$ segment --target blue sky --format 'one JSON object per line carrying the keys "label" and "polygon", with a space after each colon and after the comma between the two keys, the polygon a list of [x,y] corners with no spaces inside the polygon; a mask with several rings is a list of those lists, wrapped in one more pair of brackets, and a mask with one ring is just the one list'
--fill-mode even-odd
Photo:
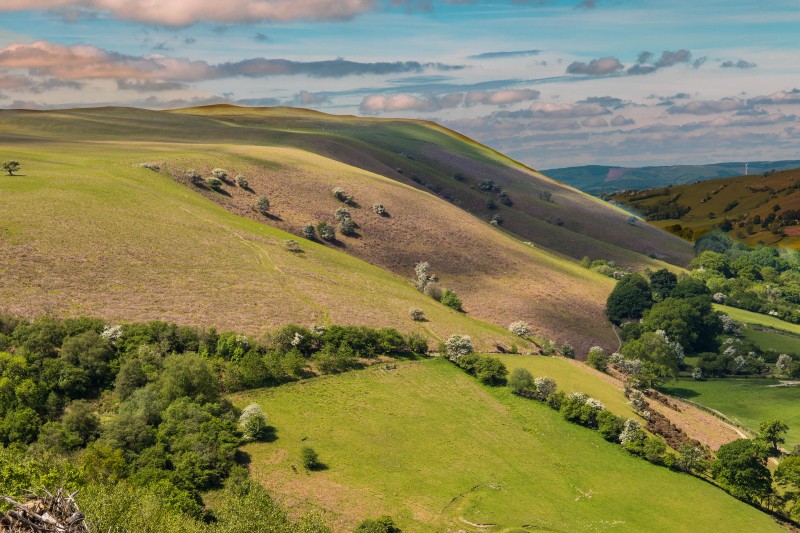
{"label": "blue sky", "polygon": [[331,113],[434,119],[538,168],[592,164],[636,165],[800,158],[800,46],[796,30],[800,25],[798,1],[746,1],[508,0],[228,0],[214,3],[203,0],[1,0],[0,5],[0,107],[42,108],[101,105],[131,105],[158,109],[223,102],[251,105],[298,105]]}

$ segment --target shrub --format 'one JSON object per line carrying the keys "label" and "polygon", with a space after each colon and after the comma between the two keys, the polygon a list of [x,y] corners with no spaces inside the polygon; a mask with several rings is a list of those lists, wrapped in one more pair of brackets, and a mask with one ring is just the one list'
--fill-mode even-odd
{"label": "shrub", "polygon": [[560,411],[561,407],[567,396],[565,392],[560,390],[559,389],[546,398],[545,403],[553,409],[553,410]]}
{"label": "shrub", "polygon": [[335,241],[336,237],[335,228],[331,225],[324,221],[323,221],[318,224],[316,228],[317,232],[321,239],[328,241]]}
{"label": "shrub", "polygon": [[285,250],[294,253],[298,253],[302,252],[298,242],[293,239],[288,239],[283,241],[283,245]]}
{"label": "shrub", "polygon": [[139,167],[147,169],[156,172],[160,172],[160,166],[156,163],[149,162],[146,162],[138,164]]}
{"label": "shrub", "polygon": [[341,220],[338,225],[338,229],[341,234],[348,236],[352,236],[355,234],[356,224],[352,219],[348,217]]}
{"label": "shrub", "polygon": [[314,225],[309,223],[310,224],[305,224],[302,229],[302,233],[304,237],[305,238],[310,240],[314,239],[316,235],[316,231]]}
{"label": "shrub", "polygon": [[474,349],[469,336],[451,335],[445,342],[445,355],[452,361],[456,361],[463,356],[473,353]]}
{"label": "shrub", "polygon": [[504,192],[500,192],[498,196],[498,201],[502,204],[507,206],[511,206],[514,204],[513,203],[509,196]]}
{"label": "shrub", "polygon": [[508,330],[512,333],[519,336],[524,337],[531,335],[531,330],[529,324],[523,321],[517,321],[509,324]]}
{"label": "shrub", "polygon": [[262,440],[267,436],[269,427],[267,421],[267,417],[263,412],[258,404],[253,403],[244,408],[239,418],[238,424],[239,428],[242,433],[245,440],[252,441]]}
{"label": "shrub", "polygon": [[354,531],[354,533],[401,533],[401,529],[396,526],[392,518],[388,516],[382,516],[376,519],[366,519],[359,524]]}
{"label": "shrub", "polygon": [[619,417],[608,411],[602,411],[597,416],[598,430],[605,439],[612,442],[618,442],[620,434],[621,434],[624,428],[625,418]]}
{"label": "shrub", "polygon": [[268,213],[270,209],[270,204],[269,200],[266,196],[260,195],[257,199],[253,206],[254,210],[264,215]]}
{"label": "shrub", "polygon": [[428,350],[428,343],[424,336],[414,333],[412,333],[407,336],[406,341],[406,346],[408,350],[412,353],[417,354],[427,354]]}
{"label": "shrub", "polygon": [[228,173],[225,169],[217,168],[216,168],[211,171],[212,176],[220,180],[223,180],[227,178],[228,174]]}
{"label": "shrub", "polygon": [[343,207],[339,207],[335,212],[334,217],[336,221],[342,221],[346,219],[352,219],[349,209]]}
{"label": "shrub", "polygon": [[608,357],[605,353],[602,347],[596,346],[589,349],[587,360],[587,364],[601,371],[606,372],[609,361]]}
{"label": "shrub", "polygon": [[415,307],[411,307],[408,312],[411,319],[415,321],[425,321],[426,319],[424,312],[420,309]]}
{"label": "shrub", "polygon": [[536,391],[537,398],[543,401],[548,401],[551,396],[557,391],[557,382],[552,378],[544,376],[545,377],[539,377],[534,380],[534,384]]}
{"label": "shrub", "polygon": [[437,301],[441,301],[443,293],[441,286],[437,282],[432,282],[427,284],[424,290],[424,294]]}
{"label": "shrub", "polygon": [[321,466],[317,452],[313,448],[309,447],[302,447],[300,454],[300,460],[303,467],[307,470],[315,470]]}
{"label": "shrub", "polygon": [[196,171],[193,169],[188,169],[185,174],[188,179],[193,183],[197,184],[198,183],[202,180],[202,176]]}
{"label": "shrub", "polygon": [[249,188],[249,184],[247,179],[242,175],[237,175],[235,179],[236,185],[243,189],[247,189]]}
{"label": "shrub", "polygon": [[374,203],[372,207],[373,211],[380,216],[386,216],[387,212],[383,204],[378,203]]}
{"label": "shrub", "polygon": [[494,214],[489,222],[494,226],[497,226],[502,225],[503,221],[504,221],[503,217],[499,214]]}
{"label": "shrub", "polygon": [[333,196],[340,201],[348,205],[355,205],[355,197],[347,193],[340,187],[334,187],[332,191]]}
{"label": "shrub", "polygon": [[572,359],[574,359],[575,355],[575,350],[573,346],[569,343],[564,343],[561,348],[561,353],[564,357]]}
{"label": "shrub", "polygon": [[483,383],[489,385],[504,385],[507,380],[508,370],[502,361],[496,357],[484,356],[480,356],[473,366],[473,374]]}
{"label": "shrub", "polygon": [[444,289],[441,295],[440,302],[446,306],[451,308],[457,311],[463,311],[462,307],[462,303],[460,299],[454,291],[450,289]]}
{"label": "shrub", "polygon": [[512,393],[523,396],[532,396],[536,389],[533,376],[531,374],[527,369],[521,368],[515,368],[510,374],[508,380],[508,386],[512,392]]}
{"label": "shrub", "polygon": [[221,188],[223,183],[222,180],[212,176],[213,177],[210,177],[206,178],[205,182],[206,186],[218,192]]}

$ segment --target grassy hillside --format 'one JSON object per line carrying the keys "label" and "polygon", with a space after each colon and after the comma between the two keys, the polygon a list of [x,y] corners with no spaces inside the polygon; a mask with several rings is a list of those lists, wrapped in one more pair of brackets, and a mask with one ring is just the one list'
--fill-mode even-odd
{"label": "grassy hillside", "polygon": [[[406,531],[680,531],[717,530],[723,523],[728,530],[779,531],[769,518],[702,481],[650,464],[605,441],[597,434],[566,422],[557,413],[541,403],[512,396],[506,389],[486,389],[444,360],[403,363],[389,371],[377,368],[234,396],[237,405],[259,402],[277,431],[277,441],[246,446],[252,474],[294,509],[316,508],[335,524],[337,531],[347,531],[361,519],[387,513]],[[299,465],[299,449],[312,445],[327,469],[307,474]],[[698,502],[702,502],[702,512],[696,512]]]}
{"label": "grassy hillside", "polygon": [[783,321],[775,317],[752,312],[723,305],[714,304],[715,309],[728,315],[734,320],[741,323],[761,326],[775,330],[785,332],[796,335],[800,335],[800,325]]}
{"label": "grassy hillside", "polygon": [[[164,175],[133,166],[134,162],[168,152],[180,157],[191,157],[199,147],[161,144],[88,143],[72,144],[28,140],[11,151],[3,149],[0,160],[12,155],[26,163],[21,176],[0,178],[0,214],[0,308],[32,317],[43,313],[96,315],[111,320],[164,320],[256,333],[284,323],[347,323],[395,327],[441,339],[457,330],[473,335],[479,344],[489,347],[516,342],[503,328],[491,326],[451,310],[418,293],[408,281],[348,255],[313,242],[302,241],[303,254],[286,252],[282,241],[293,236],[270,226],[234,215]],[[412,306],[422,308],[430,321],[422,323],[411,322],[406,310]]]}
{"label": "grassy hillside", "polygon": [[[631,168],[595,165],[542,170],[546,175],[584,191],[596,195],[631,189],[643,189],[686,184],[718,178],[738,176],[744,172],[745,162],[727,162],[707,165],[680,165]],[[749,162],[749,175],[757,175],[773,169],[784,170],[800,167],[800,160],[768,161]]]}
{"label": "grassy hillside", "polygon": [[790,449],[796,444],[800,444],[800,386],[778,386],[781,380],[761,378],[727,378],[702,381],[682,380],[664,387],[663,391],[674,396],[687,399],[719,411],[732,420],[756,432],[762,422],[776,418],[785,421],[790,428],[786,438],[786,448]]}
{"label": "grassy hillside", "polygon": [[[761,243],[800,248],[800,228],[797,224],[797,213],[800,208],[800,168],[766,175],[756,174],[703,181],[694,184],[671,187],[667,189],[615,194],[613,200],[630,209],[642,212],[669,201],[690,210],[679,217],[651,221],[656,227],[669,228],[677,224],[692,231],[694,239],[722,224],[727,219],[731,224],[728,235],[751,246]],[[790,218],[788,224],[779,224],[783,216]],[[777,222],[767,222],[768,217],[777,218]]]}
{"label": "grassy hillside", "polygon": [[[603,315],[604,301],[614,282],[577,266],[563,255],[615,258],[631,266],[659,268],[663,263],[618,247],[614,242],[658,248],[674,260],[683,261],[689,248],[684,242],[642,225],[628,226],[625,215],[592,198],[554,183],[476,143],[429,123],[334,117],[308,111],[284,109],[254,110],[222,106],[170,113],[116,108],[51,112],[0,111],[0,157],[21,160],[23,175],[0,179],[0,246],[9,259],[0,291],[0,305],[21,313],[52,311],[85,312],[116,319],[150,317],[258,331],[281,322],[348,322],[422,329],[439,338],[463,326],[438,319],[451,315],[432,301],[411,293],[409,282],[415,262],[429,260],[442,285],[456,290],[470,316],[504,327],[516,319],[531,322],[537,335],[574,343],[581,351],[593,344],[613,346],[616,340]],[[350,209],[358,228],[356,238],[341,237],[335,245],[319,246],[302,241],[303,255],[283,251],[284,230],[296,236],[306,222],[333,221],[333,212],[342,205],[329,192],[338,185],[355,196],[359,206]],[[178,186],[190,167],[206,176],[216,166],[248,177],[249,191],[226,182],[219,193],[196,185]],[[514,206],[497,205],[505,221],[498,229],[485,222],[488,193],[478,190],[478,180],[490,175],[513,198]],[[412,304],[423,309],[432,321],[418,325],[407,321],[407,309]],[[263,193],[273,205],[268,218],[254,212],[250,206]],[[566,213],[564,226],[543,221],[552,210]],[[555,202],[539,200],[537,187],[552,189]],[[381,217],[372,212],[372,203],[383,203],[390,216]],[[337,252],[344,252],[395,274],[391,276]],[[158,173],[134,166],[153,161],[163,169]],[[532,239],[527,245],[506,229]],[[493,329],[492,337],[507,338]],[[460,171],[465,181],[452,179]]]}

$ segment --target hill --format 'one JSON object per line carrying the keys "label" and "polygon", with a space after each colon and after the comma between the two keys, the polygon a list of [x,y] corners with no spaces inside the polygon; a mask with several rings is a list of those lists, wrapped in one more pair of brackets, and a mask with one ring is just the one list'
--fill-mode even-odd
{"label": "hill", "polygon": [[714,228],[720,228],[732,237],[751,246],[761,243],[796,248],[800,247],[800,168],[761,175],[753,175],[709,180],[687,185],[640,191],[628,191],[616,194],[611,199],[625,208],[644,214],[656,226],[680,234],[690,239],[695,239]]}
{"label": "hill", "polygon": [[[260,403],[276,429],[277,441],[247,445],[244,449],[249,455],[252,474],[295,510],[314,509],[322,511],[338,530],[346,531],[363,518],[391,514],[405,531],[525,531],[529,530],[560,531],[694,531],[717,528],[724,523],[727,530],[768,531],[780,529],[767,517],[703,481],[650,464],[603,440],[598,434],[565,422],[558,413],[541,403],[512,396],[507,389],[484,388],[443,359],[399,364],[391,372],[377,368],[236,395],[235,404]],[[294,468],[302,446],[313,446],[327,469],[309,474]],[[695,512],[700,501],[703,512]]]}
{"label": "hill", "polygon": [[[685,165],[657,166],[634,168],[594,165],[543,170],[542,172],[552,178],[594,195],[632,189],[645,189],[688,184],[711,179],[737,176],[745,173],[745,162],[728,162],[706,165]],[[774,169],[779,171],[800,167],[800,160],[788,160],[786,161],[759,161],[747,163],[749,175],[759,175]]]}
{"label": "hill", "polygon": [[[117,108],[44,112],[0,111],[0,158],[21,160],[24,174],[0,179],[2,226],[0,249],[6,258],[0,289],[0,307],[29,315],[47,312],[91,314],[114,320],[162,319],[257,332],[281,323],[338,322],[417,329],[437,340],[455,331],[473,334],[485,349],[514,342],[502,329],[487,327],[444,308],[413,290],[410,280],[415,262],[429,260],[443,285],[456,290],[470,316],[504,327],[513,320],[530,321],[538,335],[574,343],[580,350],[597,343],[612,347],[617,342],[602,312],[612,281],[580,267],[564,255],[613,258],[635,267],[662,265],[621,245],[660,250],[667,259],[685,263],[690,248],[679,239],[649,227],[628,225],[624,214],[591,197],[552,182],[482,146],[430,123],[334,117],[296,109],[253,110],[221,106],[168,113]],[[351,207],[358,235],[326,245],[297,238],[304,223],[333,219],[334,210],[342,206],[329,192],[338,185],[354,195],[360,207]],[[218,192],[202,186],[184,186],[186,169],[195,168],[206,177],[217,166],[248,177],[249,190],[227,181]],[[482,191],[478,186],[482,177],[491,176],[515,203],[486,211],[485,201],[499,194]],[[250,208],[257,195],[267,195],[273,205],[267,218]],[[431,321],[418,326],[406,316],[409,306],[421,307]],[[480,220],[497,211],[506,219],[499,229]],[[306,253],[288,253],[281,243],[292,236]],[[563,226],[543,220],[553,212],[564,213]],[[369,206],[383,202],[390,216],[380,217]],[[553,190],[551,201],[540,200],[536,188]],[[139,166],[145,162],[156,163],[158,173]],[[528,245],[504,229],[532,239]],[[428,191],[447,181],[436,196]],[[452,178],[462,171],[463,182]]]}

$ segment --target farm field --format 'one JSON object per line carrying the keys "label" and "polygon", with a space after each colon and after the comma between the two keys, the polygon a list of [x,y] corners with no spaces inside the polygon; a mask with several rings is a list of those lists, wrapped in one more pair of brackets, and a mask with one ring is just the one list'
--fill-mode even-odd
{"label": "farm field", "polygon": [[[702,481],[650,464],[603,440],[597,433],[567,422],[544,404],[512,396],[506,388],[488,389],[444,360],[438,359],[401,363],[392,371],[380,367],[234,395],[232,399],[238,407],[257,402],[269,416],[277,437],[274,442],[247,445],[251,474],[293,509],[315,509],[324,513],[338,531],[347,531],[364,518],[389,513],[405,531],[682,531],[713,530],[723,522],[733,531],[779,531],[770,518]],[[299,452],[302,446],[313,446],[326,468],[308,474],[299,465]],[[695,513],[697,501],[703,501],[703,513]]]}
{"label": "farm field", "polygon": [[754,342],[764,350],[772,349],[782,353],[793,354],[800,355],[800,337],[768,330],[756,330],[751,328],[744,332],[744,337]]}
{"label": "farm field", "polygon": [[687,399],[718,411],[730,419],[756,432],[760,423],[767,420],[776,418],[785,421],[789,427],[786,445],[787,449],[800,442],[800,386],[776,387],[780,380],[763,378],[726,378],[701,381],[681,379],[661,388],[663,392],[681,398]]}
{"label": "farm field", "polygon": [[785,332],[800,335],[800,325],[787,322],[771,316],[752,312],[745,310],[723,305],[713,304],[716,310],[728,315],[737,322],[758,325]]}

